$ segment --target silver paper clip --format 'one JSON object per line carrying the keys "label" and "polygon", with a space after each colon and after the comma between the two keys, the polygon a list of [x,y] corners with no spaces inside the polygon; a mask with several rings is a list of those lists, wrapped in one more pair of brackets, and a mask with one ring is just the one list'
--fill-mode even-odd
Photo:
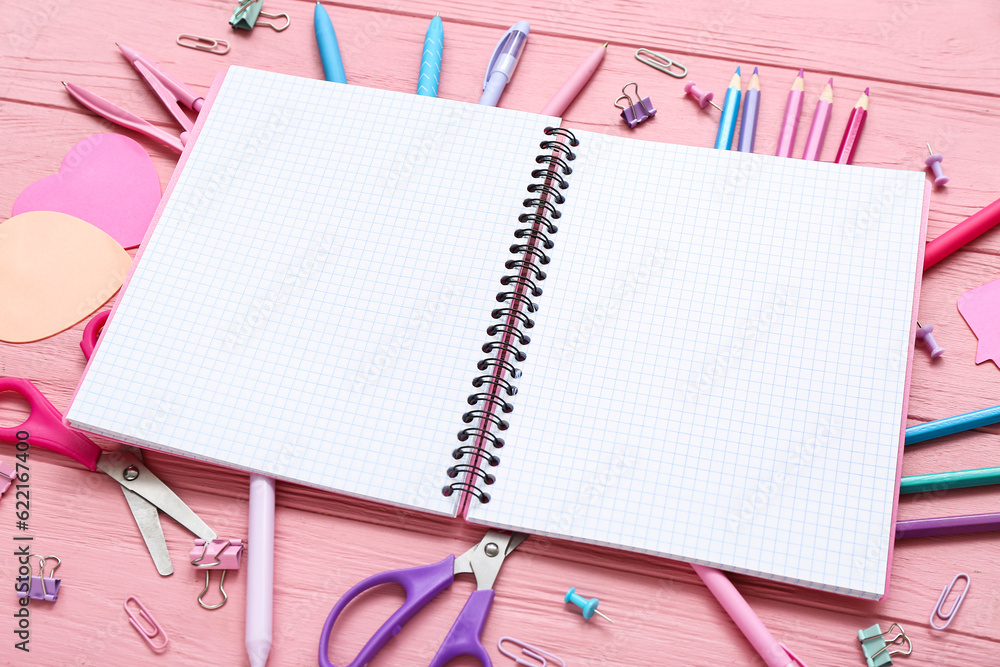
{"label": "silver paper clip", "polygon": [[[944,587],[936,605],[932,611],[929,619],[929,623],[932,628],[938,630],[944,630],[949,626],[958,610],[971,585],[971,581],[968,575],[964,573],[959,573],[953,579],[951,583]],[[965,584],[962,590],[958,595],[949,611],[945,614],[943,607],[946,599],[954,589],[955,585],[961,577],[965,579]],[[935,619],[939,619],[946,622],[942,625],[935,625]]]}
{"label": "silver paper clip", "polygon": [[[655,69],[675,78],[684,78],[688,72],[688,69],[680,63],[675,61],[668,57],[645,48],[639,48],[635,54],[635,58],[641,62]],[[679,74],[671,70],[675,67],[683,71]],[[643,58],[644,54],[647,58]]]}
{"label": "silver paper clip", "polygon": [[[239,29],[252,30],[257,24],[269,27],[279,32],[283,31],[290,26],[290,16],[286,13],[270,14],[262,11],[263,0],[243,0],[235,9],[229,22],[233,29]],[[258,17],[273,19],[285,18],[285,24],[280,27],[274,23],[258,22]]]}
{"label": "silver paper clip", "polygon": [[177,36],[176,43],[182,47],[205,51],[219,55],[223,55],[229,52],[230,46],[226,40],[209,38],[199,36],[185,33]]}

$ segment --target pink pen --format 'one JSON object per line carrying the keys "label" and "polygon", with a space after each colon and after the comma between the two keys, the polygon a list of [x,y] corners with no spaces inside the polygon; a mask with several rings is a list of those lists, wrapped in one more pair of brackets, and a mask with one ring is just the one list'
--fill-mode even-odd
{"label": "pink pen", "polygon": [[805,667],[805,664],[790,651],[776,640],[728,578],[722,571],[709,567],[692,564],[693,568],[753,646],[768,667]]}
{"label": "pink pen", "polygon": [[803,104],[804,88],[804,73],[801,67],[793,83],[787,98],[785,113],[779,137],[776,156],[783,157],[791,157]]}
{"label": "pink pen", "polygon": [[592,76],[604,58],[607,50],[608,42],[597,49],[578,67],[541,112],[541,115],[560,116],[572,102]]}
{"label": "pink pen", "polygon": [[820,155],[825,136],[831,117],[833,97],[832,80],[831,76],[818,100],[802,159],[809,160],[819,160]]}

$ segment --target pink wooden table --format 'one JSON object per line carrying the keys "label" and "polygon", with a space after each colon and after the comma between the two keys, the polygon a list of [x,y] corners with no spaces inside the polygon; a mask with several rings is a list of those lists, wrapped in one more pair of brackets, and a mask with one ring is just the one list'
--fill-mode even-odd
{"label": "pink wooden table", "polygon": [[[806,69],[806,103],[794,154],[800,155],[812,109],[827,77],[835,76],[835,108],[822,159],[832,160],[851,106],[865,87],[872,86],[871,114],[855,159],[856,164],[920,170],[927,140],[942,154],[952,183],[933,192],[928,235],[931,239],[1000,195],[1000,69],[996,32],[1000,6],[986,0],[785,3],[778,0],[633,1],[555,0],[549,3],[468,3],[457,0],[329,4],[350,82],[378,88],[413,92],[428,18],[439,12],[445,20],[446,44],[440,96],[476,102],[487,58],[499,34],[519,18],[531,22],[532,36],[516,76],[501,101],[505,107],[537,112],[569,73],[599,42],[611,41],[605,64],[566,115],[568,126],[627,135],[612,103],[625,83],[636,80],[660,112],[631,135],[637,138],[711,146],[717,115],[683,98],[682,84],[635,61],[635,48],[647,47],[673,55],[691,69],[688,80],[721,94],[736,64],[761,68],[763,101],[756,145],[759,152],[773,152],[788,88],[800,66]],[[11,665],[243,665],[245,571],[227,579],[230,603],[215,613],[198,608],[199,575],[183,562],[191,537],[169,519],[163,523],[177,573],[167,579],[157,576],[116,484],[38,448],[31,453],[31,521],[28,533],[16,531],[12,496],[0,500],[0,582],[0,663]],[[168,118],[117,51],[116,40],[143,51],[198,91],[205,91],[217,70],[232,63],[321,79],[322,71],[312,31],[312,1],[267,0],[265,9],[290,13],[293,25],[281,34],[266,28],[232,34],[226,22],[236,1],[35,0],[3,3],[0,42],[0,221],[23,188],[55,170],[72,144],[109,126],[68,98],[59,81],[72,81],[168,128]],[[508,562],[497,584],[497,600],[483,636],[498,665],[513,664],[494,650],[498,637],[509,634],[546,648],[573,665],[759,665],[761,661],[687,565],[622,552],[531,537]],[[855,631],[875,623],[901,622],[914,641],[914,654],[897,664],[996,664],[1000,644],[1000,533],[901,541],[896,548],[889,597],[876,604],[738,576],[731,577],[770,629],[811,665],[863,665]],[[332,604],[349,586],[375,571],[428,563],[464,550],[481,537],[481,529],[279,483],[272,665],[313,665],[321,625]],[[976,340],[954,307],[959,294],[1000,276],[1000,230],[988,234],[927,273],[921,294],[920,321],[933,323],[946,355],[932,363],[923,348],[916,352],[909,412],[910,424],[1000,403],[1000,372],[991,362],[974,365]],[[246,536],[247,475],[152,453],[146,463],[221,535]],[[80,325],[39,343],[0,346],[0,374],[30,378],[62,410],[83,370]],[[14,539],[17,534],[33,535],[33,550],[61,556],[63,588],[57,604],[31,604],[29,654],[15,650]],[[426,665],[472,587],[460,582],[408,625],[373,665]],[[1000,465],[996,427],[912,448],[905,456],[904,475]],[[907,496],[901,503],[901,519],[996,511],[1000,491],[986,488]],[[391,591],[373,595],[335,635],[334,659],[346,662],[402,596]],[[934,634],[926,623],[941,588],[960,570],[972,575],[972,589],[951,629]],[[171,635],[168,651],[157,657],[127,624],[121,601],[132,593],[145,603]],[[574,615],[560,600],[570,585],[597,597],[615,625]],[[173,41],[182,32],[230,39],[233,50],[224,58],[179,47]],[[150,152],[165,186],[177,157],[131,133]],[[25,416],[24,405],[0,395],[0,423],[13,426]],[[0,459],[12,460],[12,449],[0,447]],[[866,345],[864,332],[854,332],[855,345]]]}

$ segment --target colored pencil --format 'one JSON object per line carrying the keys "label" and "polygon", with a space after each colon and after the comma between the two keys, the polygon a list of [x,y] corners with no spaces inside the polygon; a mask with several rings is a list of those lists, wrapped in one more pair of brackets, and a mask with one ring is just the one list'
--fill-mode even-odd
{"label": "colored pencil", "polygon": [[1000,530],[1000,513],[986,513],[984,514],[953,516],[897,521],[895,538],[900,539],[942,535],[959,534]]}
{"label": "colored pencil", "polygon": [[869,89],[867,87],[854,107],[851,114],[840,145],[834,161],[839,164],[851,164],[867,116],[869,103]]}
{"label": "colored pencil", "polygon": [[781,157],[791,157],[803,105],[804,93],[804,71],[800,68],[798,74],[794,80],[787,98],[785,113],[779,137],[777,149],[775,155]]}
{"label": "colored pencil", "polygon": [[803,155],[804,160],[819,160],[820,155],[832,112],[833,94],[832,84],[833,78],[831,77],[818,100]]}
{"label": "colored pencil", "polygon": [[905,494],[988,485],[1000,484],[1000,467],[986,468],[907,476],[901,477],[900,488],[900,494]]}
{"label": "colored pencil", "polygon": [[730,150],[732,146],[742,89],[740,69],[738,66],[726,92],[714,147],[718,149]]}
{"label": "colored pencil", "polygon": [[738,146],[738,151],[752,153],[757,125],[761,95],[758,69],[755,68],[749,82],[744,102]]}

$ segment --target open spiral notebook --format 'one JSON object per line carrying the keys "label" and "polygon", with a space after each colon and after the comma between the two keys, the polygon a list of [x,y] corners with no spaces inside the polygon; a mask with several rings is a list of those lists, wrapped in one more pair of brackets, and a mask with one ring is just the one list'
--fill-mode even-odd
{"label": "open spiral notebook", "polygon": [[66,416],[72,426],[115,439],[331,490],[489,525],[641,551],[875,599],[885,593],[900,462],[919,264],[926,221],[924,174],[661,144],[560,128],[557,118],[233,67],[217,81],[125,287]]}

